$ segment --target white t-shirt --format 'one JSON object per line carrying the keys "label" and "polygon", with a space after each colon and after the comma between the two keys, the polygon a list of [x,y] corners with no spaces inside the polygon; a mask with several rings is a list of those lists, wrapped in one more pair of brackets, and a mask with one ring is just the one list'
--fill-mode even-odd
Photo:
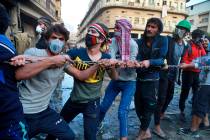
{"label": "white t-shirt", "polygon": [[[48,108],[51,96],[56,87],[59,80],[61,74],[62,74],[64,67],[60,67],[62,68],[47,69],[41,72],[35,76],[27,80],[22,80],[19,86],[20,98],[21,101],[23,106],[24,114],[32,114],[41,112]],[[43,57],[48,56],[48,55],[45,49],[29,48],[31,49],[26,50],[24,54],[32,56],[38,56]]]}

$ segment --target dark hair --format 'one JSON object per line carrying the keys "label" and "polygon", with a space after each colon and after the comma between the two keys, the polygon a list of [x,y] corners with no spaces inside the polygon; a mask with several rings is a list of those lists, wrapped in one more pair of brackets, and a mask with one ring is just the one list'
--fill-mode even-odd
{"label": "dark hair", "polygon": [[148,19],[146,26],[147,28],[147,25],[151,23],[157,25],[158,27],[158,29],[160,34],[163,30],[163,25],[162,21],[158,18],[152,18]]}
{"label": "dark hair", "polygon": [[0,34],[5,34],[6,31],[8,27],[10,22],[10,18],[7,12],[5,7],[1,4],[0,5]]}
{"label": "dark hair", "polygon": [[203,35],[205,35],[205,32],[199,29],[197,29],[193,31],[192,34],[192,38],[195,39],[198,37],[198,38],[202,38]]}
{"label": "dark hair", "polygon": [[45,35],[46,40],[48,40],[53,33],[55,33],[60,34],[64,36],[66,42],[69,38],[69,32],[66,28],[59,24],[57,24],[52,26],[47,30],[47,31]]}

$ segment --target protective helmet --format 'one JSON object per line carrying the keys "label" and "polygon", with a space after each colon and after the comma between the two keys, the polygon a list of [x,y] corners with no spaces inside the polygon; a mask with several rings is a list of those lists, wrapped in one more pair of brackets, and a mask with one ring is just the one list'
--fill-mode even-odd
{"label": "protective helmet", "polygon": [[191,27],[191,23],[189,21],[185,20],[181,20],[176,26],[177,27],[182,27],[186,29],[188,30],[186,31],[190,31]]}

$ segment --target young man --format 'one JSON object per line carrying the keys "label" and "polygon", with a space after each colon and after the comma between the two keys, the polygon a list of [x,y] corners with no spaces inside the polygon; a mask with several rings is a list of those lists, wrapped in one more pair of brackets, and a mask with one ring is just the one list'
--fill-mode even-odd
{"label": "young man", "polygon": [[[64,106],[61,112],[61,116],[69,123],[71,121],[80,113],[82,113],[84,118],[84,140],[96,140],[96,135],[98,119],[100,107],[100,90],[102,85],[105,69],[104,67],[99,67],[99,69],[91,76],[86,80],[82,80],[74,78],[74,84],[72,92],[70,97]],[[95,24],[91,24],[86,35],[85,40],[86,48],[73,49],[68,52],[68,54],[72,59],[76,61],[74,65],[77,68],[81,70],[85,70],[90,67],[92,62],[97,62],[101,63],[101,62],[112,65],[117,62],[110,59],[110,55],[100,51],[101,47],[108,42],[108,29],[105,25],[100,23]],[[118,75],[114,67],[110,67],[107,71],[111,78],[117,79]],[[101,59],[107,59],[102,61]]]}
{"label": "young man", "polygon": [[[187,69],[183,69],[182,76],[182,84],[180,98],[179,103],[180,115],[180,119],[183,121],[185,121],[185,116],[184,112],[185,106],[185,102],[189,94],[189,91],[192,86],[193,98],[192,98],[194,101],[194,94],[196,94],[199,87],[199,74],[200,70],[195,68],[185,68]],[[182,59],[182,61],[181,66],[186,64],[190,64],[192,61],[192,60],[202,56],[206,55],[206,53],[204,47],[202,46],[202,42],[201,38],[203,37],[204,33],[202,30],[197,29],[192,32],[192,39],[190,43],[190,49],[187,49],[187,50]]]}
{"label": "young man", "polygon": [[63,26],[59,25],[55,25],[48,30],[45,35],[46,39],[48,42],[48,46],[44,49],[31,48],[25,51],[25,55],[27,55],[39,59],[32,63],[27,64],[19,68],[16,72],[16,79],[22,80],[19,87],[20,95],[20,99],[22,103],[24,112],[25,118],[29,127],[29,137],[31,138],[39,133],[45,133],[50,134],[56,137],[61,140],[74,140],[74,134],[67,124],[60,116],[60,115],[50,108],[49,107],[49,102],[52,94],[55,89],[63,70],[75,77],[77,79],[84,80],[94,73],[97,69],[99,65],[94,65],[86,70],[81,71],[71,65],[65,65],[66,62],[70,60],[69,55],[60,55],[63,49],[65,44],[69,37],[69,33]]}
{"label": "young man", "polygon": [[[168,69],[161,70],[160,73],[159,88],[158,95],[158,99],[157,108],[154,115],[155,128],[153,132],[159,136],[160,137],[165,138],[166,136],[164,132],[162,130],[160,126],[160,119],[161,115],[162,117],[168,106],[173,97],[174,93],[174,88],[178,69],[176,68],[166,68]],[[172,37],[168,36],[167,35],[168,41],[168,51],[166,59],[167,59],[167,64],[170,65],[179,65],[181,58],[189,46],[189,44],[182,39],[190,32],[191,26],[190,22],[186,20],[181,20],[176,26],[175,30]]]}
{"label": "young man", "polygon": [[[203,119],[205,119],[206,115],[208,117],[209,108],[210,100],[210,59],[210,54],[206,55],[208,56],[205,56],[195,59],[192,63],[183,65],[180,67],[184,69],[188,68],[192,68],[201,69],[201,71],[199,76],[200,84],[200,88],[196,91],[199,92],[195,94],[194,97],[194,101],[192,111],[192,118],[191,127],[189,128],[180,128],[178,134],[182,134],[189,135],[193,137],[199,137],[198,133],[199,127]],[[209,122],[208,120],[203,122],[206,128],[208,127],[209,129]]]}
{"label": "young man", "polygon": [[[106,87],[105,95],[102,102],[100,106],[100,110],[99,125],[103,120],[104,118],[106,113],[112,104],[118,94],[121,92],[121,97],[118,114],[118,118],[120,123],[120,136],[121,140],[126,140],[128,135],[128,112],[131,101],[133,96],[135,92],[136,84],[136,71],[135,69],[125,68],[121,68],[117,70],[119,75],[119,76],[118,80],[111,80],[107,88]],[[112,42],[110,46],[109,46],[111,58],[121,60],[128,66],[132,60],[136,60],[136,58],[138,51],[138,47],[136,43],[131,37],[131,30],[132,26],[128,20],[124,19],[121,19],[116,21],[114,32],[115,37],[112,38]]]}
{"label": "young man", "polygon": [[5,33],[8,27],[9,23],[10,20],[7,12],[5,7],[4,6],[0,4],[0,104],[1,102],[0,109],[0,139],[5,140],[26,140],[28,139],[28,135],[26,130],[23,112],[23,109],[21,103],[19,99],[19,92],[17,86],[17,82],[15,78],[15,73],[16,67],[13,66],[8,63],[11,59],[12,58],[17,55],[17,53],[15,48],[13,44],[5,35]]}
{"label": "young man", "polygon": [[155,110],[157,105],[157,99],[159,79],[159,71],[151,67],[160,67],[165,64],[164,63],[164,59],[166,56],[168,48],[168,43],[167,38],[160,35],[160,34],[163,30],[163,25],[160,19],[156,18],[152,18],[147,21],[147,22],[145,30],[142,38],[138,40],[137,39],[137,43],[139,48],[137,59],[139,62],[140,60],[140,69],[137,69],[137,81],[136,85],[135,102],[136,112],[141,122],[141,124],[139,134],[137,139],[142,140],[142,139],[151,138],[151,134],[149,129],[148,129],[151,119],[151,117]]}

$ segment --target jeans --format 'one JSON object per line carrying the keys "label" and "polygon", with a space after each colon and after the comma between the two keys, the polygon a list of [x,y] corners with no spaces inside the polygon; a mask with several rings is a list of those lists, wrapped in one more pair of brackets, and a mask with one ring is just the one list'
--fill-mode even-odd
{"label": "jeans", "polygon": [[136,84],[135,100],[135,106],[137,115],[140,120],[141,124],[140,128],[142,129],[140,130],[146,131],[148,128],[151,121],[151,117],[155,111],[157,106],[157,101],[158,87],[159,81],[138,81]]}
{"label": "jeans", "polygon": [[121,92],[121,98],[119,107],[118,112],[118,117],[120,125],[120,137],[127,137],[128,135],[128,113],[131,101],[135,92],[136,86],[136,81],[119,81],[111,80],[107,88],[106,87],[105,95],[102,102],[100,106],[100,111],[99,124],[104,118],[106,113],[112,104],[118,94]]}
{"label": "jeans", "polygon": [[80,113],[83,113],[84,127],[84,139],[87,140],[96,140],[96,137],[97,127],[100,105],[100,98],[98,98],[92,101],[87,102],[89,103],[84,103],[72,102],[70,97],[67,102],[65,104],[61,112],[61,116],[63,116],[64,120],[69,123],[71,121]]}
{"label": "jeans", "polygon": [[10,126],[7,128],[3,130],[0,130],[0,139],[3,140],[29,140],[26,126],[28,125],[25,125],[25,120],[23,120],[19,122],[15,122],[11,121]]}
{"label": "jeans", "polygon": [[[25,118],[27,123],[29,127],[29,138],[31,138],[40,133],[44,133],[49,134],[59,139],[60,140],[73,140],[75,136],[73,132],[65,121],[61,118],[59,114],[53,110],[49,108],[47,108],[47,109],[39,113],[31,114],[25,114]],[[48,137],[47,139],[49,139]]]}

